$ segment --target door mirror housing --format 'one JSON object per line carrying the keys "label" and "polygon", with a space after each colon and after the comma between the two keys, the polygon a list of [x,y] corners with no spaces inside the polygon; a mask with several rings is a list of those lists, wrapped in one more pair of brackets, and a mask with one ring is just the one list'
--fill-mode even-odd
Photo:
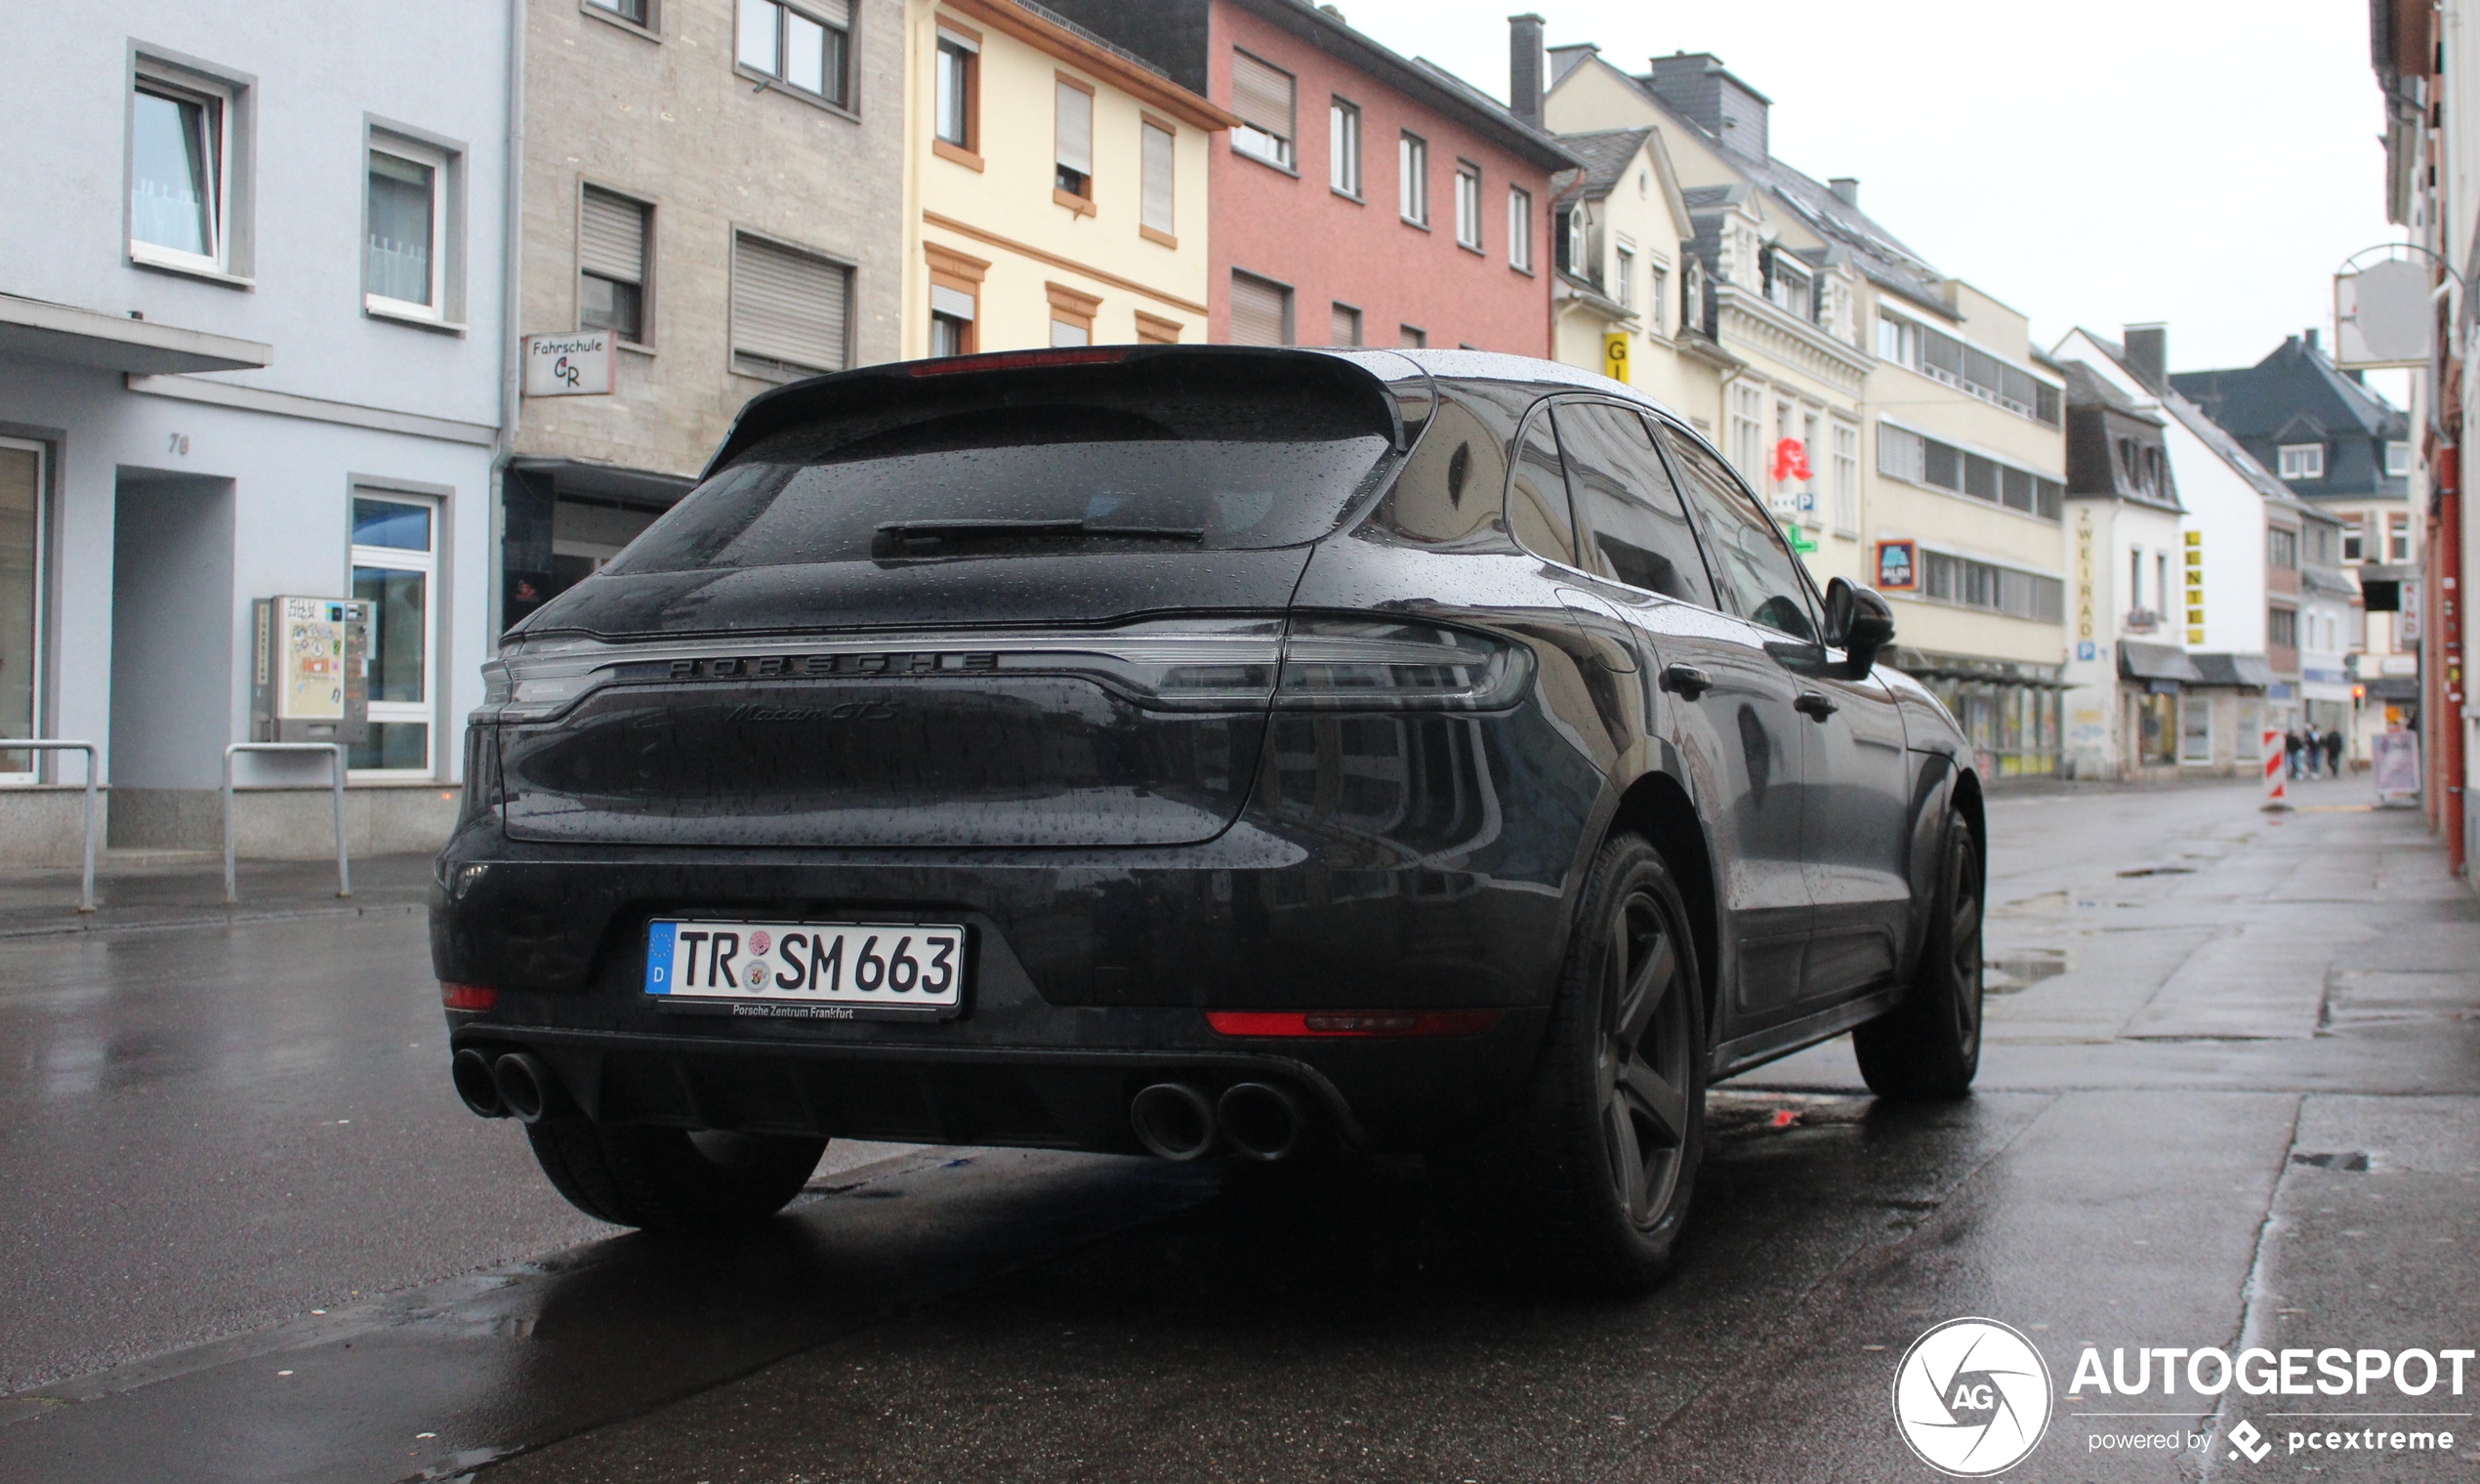
{"label": "door mirror housing", "polygon": [[1893,640],[1896,632],[1892,611],[1885,598],[1874,589],[1858,586],[1839,576],[1830,581],[1825,598],[1826,641],[1846,651],[1849,673],[1856,678],[1870,674],[1880,651]]}

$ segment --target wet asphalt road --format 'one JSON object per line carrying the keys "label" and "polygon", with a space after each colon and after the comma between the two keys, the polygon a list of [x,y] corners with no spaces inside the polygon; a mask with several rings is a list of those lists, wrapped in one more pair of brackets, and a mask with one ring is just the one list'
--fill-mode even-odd
{"label": "wet asphalt road", "polygon": [[[1546,1304],[1499,1283],[1462,1234],[1453,1172],[1362,1163],[1326,1176],[1008,1151],[835,1149],[808,1195],[764,1235],[722,1244],[619,1236],[568,1211],[538,1178],[515,1128],[471,1119],[450,1093],[418,917],[398,913],[0,942],[0,1479],[397,1479],[482,1470],[487,1481],[1182,1479],[1931,1479],[1898,1441],[1886,1404],[1897,1356],[1929,1324],[1963,1313],[2006,1319],[2041,1345],[2062,1392],[2080,1346],[2473,1346],[2480,1335],[2480,919],[2411,814],[2327,808],[2268,821],[2245,787],[2038,795],[1994,804],[1991,1037],[1977,1097],[1934,1111],[1877,1108],[1837,1042],[1719,1089],[1698,1215],[1674,1281],[1629,1304]],[[2426,1397],[2062,1399],[2045,1443],[2010,1479],[2480,1479],[2480,1418],[2427,1422],[2466,1432],[2451,1455],[2288,1454],[2288,1432],[2351,1423],[2279,1412],[2480,1411],[2440,1389]],[[2095,1441],[2180,1427],[2211,1445],[2126,1455]],[[2220,1434],[2245,1417],[2278,1445],[2261,1464],[2230,1459]],[[2356,783],[2308,786],[2312,806],[2361,803]]]}

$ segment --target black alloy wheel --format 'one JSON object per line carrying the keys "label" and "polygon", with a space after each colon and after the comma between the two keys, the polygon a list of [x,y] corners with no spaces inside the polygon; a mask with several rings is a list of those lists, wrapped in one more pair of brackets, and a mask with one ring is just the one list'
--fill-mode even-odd
{"label": "black alloy wheel", "polygon": [[1688,1214],[1702,1151],[1706,1070],[1703,1004],[1695,951],[1683,900],[1662,856],[1641,837],[1621,834],[1604,845],[1591,868],[1531,1092],[1489,1146],[1503,1220],[1521,1222],[1508,1255],[1514,1276],[1540,1287],[1606,1296],[1639,1291],[1664,1273]]}
{"label": "black alloy wheel", "polygon": [[1979,842],[1961,813],[1950,814],[1945,825],[1937,888],[1928,906],[1929,920],[1919,969],[1906,997],[1891,1012],[1854,1030],[1853,1044],[1863,1078],[1875,1094],[1890,1100],[1950,1101],[1967,1095],[1976,1073],[1982,1042],[1984,1003],[1983,928],[1985,878]]}

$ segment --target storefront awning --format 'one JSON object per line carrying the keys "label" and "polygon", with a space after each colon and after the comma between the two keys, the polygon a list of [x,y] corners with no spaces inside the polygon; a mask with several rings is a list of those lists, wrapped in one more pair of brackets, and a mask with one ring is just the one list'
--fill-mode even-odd
{"label": "storefront awning", "polygon": [[2204,678],[2186,651],[2176,646],[2121,640],[2118,646],[2120,674],[2124,679],[2173,681],[2188,683],[2205,683]]}
{"label": "storefront awning", "polygon": [[2222,653],[2197,653],[2189,657],[2201,676],[2200,684],[2265,689],[2277,682],[2266,657],[2260,655]]}

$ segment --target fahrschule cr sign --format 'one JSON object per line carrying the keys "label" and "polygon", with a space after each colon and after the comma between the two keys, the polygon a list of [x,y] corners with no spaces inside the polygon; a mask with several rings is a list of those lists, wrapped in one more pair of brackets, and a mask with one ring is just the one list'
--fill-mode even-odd
{"label": "fahrschule cr sign", "polygon": [[603,331],[583,331],[560,334],[532,335],[521,338],[522,393],[529,397],[609,394],[616,391],[615,356],[610,333]]}

